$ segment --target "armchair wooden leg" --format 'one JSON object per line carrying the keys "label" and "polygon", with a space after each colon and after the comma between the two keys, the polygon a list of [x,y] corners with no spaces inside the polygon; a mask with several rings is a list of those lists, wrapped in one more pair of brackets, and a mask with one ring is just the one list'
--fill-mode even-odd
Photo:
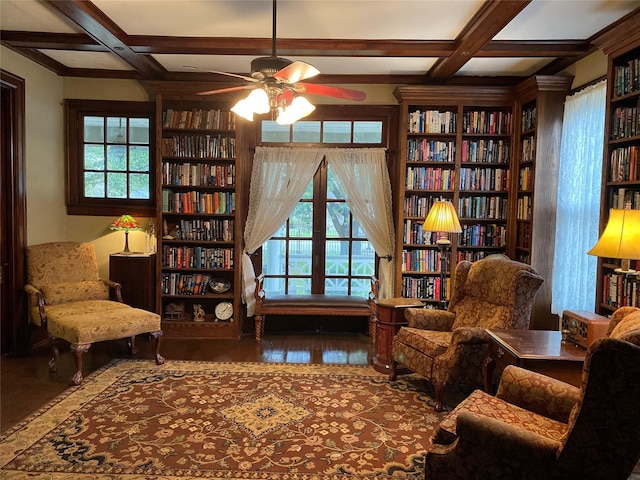
{"label": "armchair wooden leg", "polygon": [[160,353],[160,347],[161,341],[163,334],[163,330],[152,332],[150,334],[152,338],[154,338],[156,343],[155,348],[155,362],[157,365],[161,365],[165,363],[165,359]]}
{"label": "armchair wooden leg", "polygon": [[73,382],[75,386],[79,385],[83,382],[82,365],[82,355],[89,350],[92,344],[70,344],[70,350],[75,357],[76,367],[76,371],[73,377]]}
{"label": "armchair wooden leg", "polygon": [[48,335],[48,340],[50,345],[52,349],[52,356],[48,363],[48,367],[50,372],[57,372],[59,360],[59,339],[51,335]]}
{"label": "armchair wooden leg", "polygon": [[396,381],[398,374],[398,367],[399,363],[395,360],[392,360],[390,367],[389,381]]}
{"label": "armchair wooden leg", "polygon": [[263,315],[257,314],[255,316],[255,339],[257,343],[260,343],[264,329],[264,319]]}
{"label": "armchair wooden leg", "polygon": [[137,353],[137,349],[135,345],[135,335],[131,336],[132,337],[127,338],[127,343],[128,351],[131,356],[135,356]]}
{"label": "armchair wooden leg", "polygon": [[440,382],[434,381],[433,383],[435,390],[435,394],[434,409],[436,412],[440,412],[444,411],[444,407],[442,399],[445,386],[445,382]]}

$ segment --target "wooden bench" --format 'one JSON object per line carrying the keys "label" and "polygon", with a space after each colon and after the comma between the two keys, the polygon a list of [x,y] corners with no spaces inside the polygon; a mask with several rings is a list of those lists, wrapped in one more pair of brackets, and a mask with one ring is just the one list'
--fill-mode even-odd
{"label": "wooden bench", "polygon": [[374,293],[370,294],[368,298],[346,295],[332,295],[318,294],[296,295],[280,294],[267,297],[263,287],[264,277],[262,273],[256,277],[255,302],[255,336],[256,342],[260,342],[264,331],[265,318],[267,314],[290,315],[315,315],[338,316],[361,316],[371,318],[371,304],[374,299]]}

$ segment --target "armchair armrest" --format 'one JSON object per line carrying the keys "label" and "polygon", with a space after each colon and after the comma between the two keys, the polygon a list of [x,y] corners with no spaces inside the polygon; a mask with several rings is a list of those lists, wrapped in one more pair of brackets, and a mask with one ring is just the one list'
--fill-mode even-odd
{"label": "armchair armrest", "polygon": [[35,303],[38,309],[41,325],[46,327],[47,319],[46,312],[44,308],[45,304],[45,299],[42,291],[37,288],[31,284],[26,284],[24,287],[25,292],[32,296],[35,300]]}
{"label": "armchair armrest", "polygon": [[115,282],[111,280],[101,278],[100,281],[106,285],[107,286],[114,289],[115,291],[116,298],[118,302],[123,303],[122,292],[122,288],[120,283]]}
{"label": "armchair armrest", "polygon": [[[568,423],[570,413],[581,395],[581,389],[556,379],[509,364],[503,371],[496,395],[498,398],[525,409],[564,423]],[[521,388],[526,382],[527,388]]]}
{"label": "armchair armrest", "polygon": [[489,336],[485,328],[475,327],[459,327],[453,330],[451,345],[459,344],[463,343],[468,344],[489,344]]}
{"label": "armchair armrest", "polygon": [[560,442],[556,441],[533,432],[519,426],[503,422],[492,418],[476,415],[470,412],[463,411],[457,416],[456,432],[460,442],[470,444],[477,452],[480,445],[483,451],[496,453],[498,458],[506,457],[510,459],[517,458],[525,460],[527,464],[534,464],[536,459],[543,461],[555,461],[557,452],[561,446]]}
{"label": "armchair armrest", "polygon": [[455,314],[448,311],[423,308],[406,308],[404,314],[405,318],[408,322],[409,327],[427,330],[442,331],[450,331],[455,319]]}

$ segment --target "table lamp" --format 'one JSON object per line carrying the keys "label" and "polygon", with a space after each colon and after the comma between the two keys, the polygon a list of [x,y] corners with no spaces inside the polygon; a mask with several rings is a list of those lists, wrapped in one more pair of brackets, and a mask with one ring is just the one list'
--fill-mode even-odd
{"label": "table lamp", "polygon": [[110,229],[116,231],[124,231],[125,235],[125,245],[124,250],[119,254],[125,255],[129,255],[133,253],[129,250],[128,241],[128,235],[129,231],[134,231],[141,230],[141,227],[138,223],[132,216],[125,214],[120,217],[111,224]]}
{"label": "table lamp", "polygon": [[[458,219],[457,214],[453,205],[450,201],[440,200],[434,203],[429,212],[423,224],[423,231],[450,233],[461,233],[462,229]],[[445,273],[448,263],[448,250],[451,244],[450,238],[439,238],[436,243],[440,251],[440,303],[446,306],[445,287]]]}
{"label": "table lamp", "polygon": [[611,209],[608,222],[606,227],[595,246],[590,249],[587,253],[599,257],[621,259],[621,268],[614,269],[616,273],[630,275],[638,274],[636,270],[630,269],[630,259],[640,260],[640,210],[624,209]]}

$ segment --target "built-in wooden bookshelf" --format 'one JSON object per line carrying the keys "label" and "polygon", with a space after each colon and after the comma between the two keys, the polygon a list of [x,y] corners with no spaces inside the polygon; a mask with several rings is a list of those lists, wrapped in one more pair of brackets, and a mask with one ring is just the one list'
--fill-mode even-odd
{"label": "built-in wooden bookshelf", "polygon": [[518,127],[515,133],[515,144],[511,184],[510,188],[515,194],[511,196],[513,216],[510,231],[513,248],[510,252],[511,258],[531,265],[545,280],[536,295],[533,305],[530,328],[536,329],[558,330],[559,326],[558,316],[551,313],[552,277],[556,226],[557,194],[564,101],[571,87],[573,77],[535,75],[515,87],[516,106],[514,114],[518,119]]}
{"label": "built-in wooden bookshelf", "polygon": [[463,259],[476,260],[489,254],[507,252],[507,230],[509,211],[508,191],[509,187],[513,120],[513,96],[510,88],[425,86],[421,87],[398,87],[394,93],[400,104],[399,153],[399,175],[395,189],[400,207],[396,213],[398,266],[396,274],[396,296],[419,299],[428,304],[437,304],[441,288],[450,289],[450,285],[440,285],[440,255],[436,243],[439,233],[423,231],[422,224],[434,201],[442,199],[451,201],[456,208],[463,230],[461,234],[452,235],[451,265]]}
{"label": "built-in wooden bookshelf", "polygon": [[[600,233],[608,222],[610,209],[640,209],[640,14],[637,14],[596,40],[596,44],[607,54],[608,60],[607,87],[607,116],[605,124],[604,155],[602,178],[603,182],[600,217]],[[640,278],[636,275],[616,274],[615,269],[620,267],[620,260],[615,259],[598,258],[596,301],[596,312],[603,315],[609,315],[619,307],[629,305],[640,306]],[[640,269],[640,261],[631,261],[631,268]]]}
{"label": "built-in wooden bookshelf", "polygon": [[[162,316],[164,335],[189,338],[238,338],[241,332],[242,316],[240,305],[240,281],[241,247],[238,220],[237,195],[238,174],[236,122],[234,114],[223,105],[201,100],[174,99],[169,95],[158,93],[156,101],[157,113],[158,202],[157,219],[160,231],[158,238],[158,263],[159,281],[157,309]],[[219,319],[215,313],[217,305],[229,302],[234,306],[231,319]],[[205,315],[196,315],[196,311]]]}

